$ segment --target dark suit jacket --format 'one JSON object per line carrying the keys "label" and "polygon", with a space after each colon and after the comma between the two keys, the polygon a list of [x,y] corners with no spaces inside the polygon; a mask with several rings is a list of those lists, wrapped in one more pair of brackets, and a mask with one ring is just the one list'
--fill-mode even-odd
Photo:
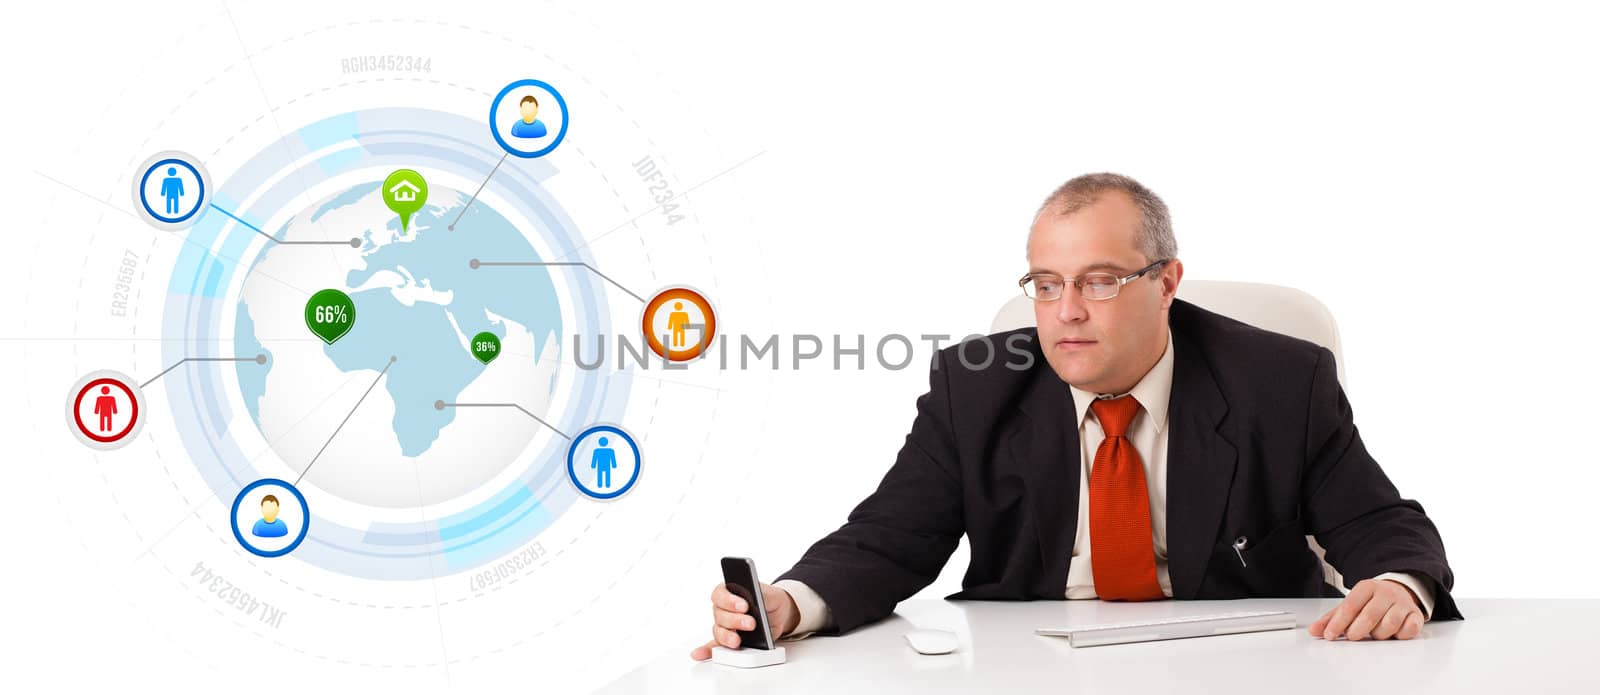
{"label": "dark suit jacket", "polygon": [[[1176,357],[1170,398],[1166,517],[1170,576],[1174,598],[1337,597],[1304,539],[1309,532],[1326,550],[1326,559],[1351,584],[1387,571],[1410,572],[1433,586],[1435,619],[1462,618],[1449,592],[1453,582],[1440,535],[1417,502],[1402,497],[1361,443],[1329,349],[1256,328],[1177,300],[1168,313]],[[991,336],[997,355],[986,369],[967,369],[951,347],[935,354],[928,392],[917,400],[917,416],[896,461],[875,491],[854,509],[845,525],[814,544],[783,578],[800,580],[817,592],[831,609],[836,633],[888,616],[897,604],[934,581],[964,532],[969,538],[971,561],[960,592],[948,598],[1009,600],[1064,599],[1079,505],[1080,448],[1071,391],[1044,360],[1033,327]],[[1251,539],[1242,565],[1231,544],[1239,535]],[[986,352],[976,347],[967,351],[968,363],[981,364]]]}

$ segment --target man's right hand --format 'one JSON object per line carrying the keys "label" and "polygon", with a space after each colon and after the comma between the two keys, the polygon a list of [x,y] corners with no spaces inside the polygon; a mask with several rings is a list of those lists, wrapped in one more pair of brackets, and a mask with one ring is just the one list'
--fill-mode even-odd
{"label": "man's right hand", "polygon": [[[740,645],[739,630],[755,630],[756,622],[754,617],[746,614],[747,603],[727,590],[726,584],[718,584],[711,595],[713,615],[712,640],[692,651],[690,657],[700,662],[711,658],[711,648],[718,645],[736,650]],[[799,621],[798,609],[792,597],[783,589],[762,582],[761,589],[769,626],[774,640],[793,632]]]}

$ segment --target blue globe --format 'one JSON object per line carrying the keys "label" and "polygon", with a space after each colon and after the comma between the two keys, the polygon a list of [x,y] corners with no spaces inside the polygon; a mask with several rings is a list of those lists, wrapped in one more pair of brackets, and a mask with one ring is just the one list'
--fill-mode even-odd
{"label": "blue globe", "polygon": [[[466,409],[438,405],[462,402],[515,403],[544,418],[554,395],[562,332],[561,313],[551,278],[544,267],[472,268],[471,260],[541,260],[523,232],[480,200],[471,206],[453,231],[447,230],[469,199],[462,192],[431,184],[427,203],[403,232],[397,215],[384,206],[377,182],[332,196],[295,215],[278,233],[278,239],[361,239],[360,247],[273,245],[258,258],[244,281],[234,332],[237,354],[266,354],[267,364],[240,363],[236,374],[246,410],[269,447],[295,475],[317,457],[305,481],[352,502],[383,507],[407,507],[445,502],[479,489],[505,469],[538,433],[540,424],[511,409]],[[340,289],[351,297],[356,308],[350,331],[329,345],[313,335],[304,323],[305,304],[311,293],[327,288]],[[500,355],[487,366],[471,355],[470,339],[482,330],[494,333],[502,342]],[[320,456],[316,454],[348,413],[351,417]]]}

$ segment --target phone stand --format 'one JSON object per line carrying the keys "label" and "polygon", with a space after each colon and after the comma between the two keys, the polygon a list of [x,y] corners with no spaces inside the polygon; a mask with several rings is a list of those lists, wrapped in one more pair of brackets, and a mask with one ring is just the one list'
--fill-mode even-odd
{"label": "phone stand", "polygon": [[786,651],[784,647],[780,646],[767,650],[749,648],[729,649],[716,645],[712,650],[712,661],[717,664],[740,668],[756,668],[786,663]]}

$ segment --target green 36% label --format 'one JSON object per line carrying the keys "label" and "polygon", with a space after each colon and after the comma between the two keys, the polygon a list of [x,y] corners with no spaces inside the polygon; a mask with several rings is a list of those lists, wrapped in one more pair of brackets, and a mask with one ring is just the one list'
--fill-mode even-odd
{"label": "green 36% label", "polygon": [[343,292],[335,289],[325,289],[312,295],[305,308],[305,319],[309,329],[326,343],[331,344],[340,339],[350,331],[355,319],[355,307],[350,297]]}
{"label": "green 36% label", "polygon": [[474,357],[486,365],[492,361],[498,356],[500,349],[500,340],[495,334],[488,332],[481,332],[473,337],[471,347]]}

